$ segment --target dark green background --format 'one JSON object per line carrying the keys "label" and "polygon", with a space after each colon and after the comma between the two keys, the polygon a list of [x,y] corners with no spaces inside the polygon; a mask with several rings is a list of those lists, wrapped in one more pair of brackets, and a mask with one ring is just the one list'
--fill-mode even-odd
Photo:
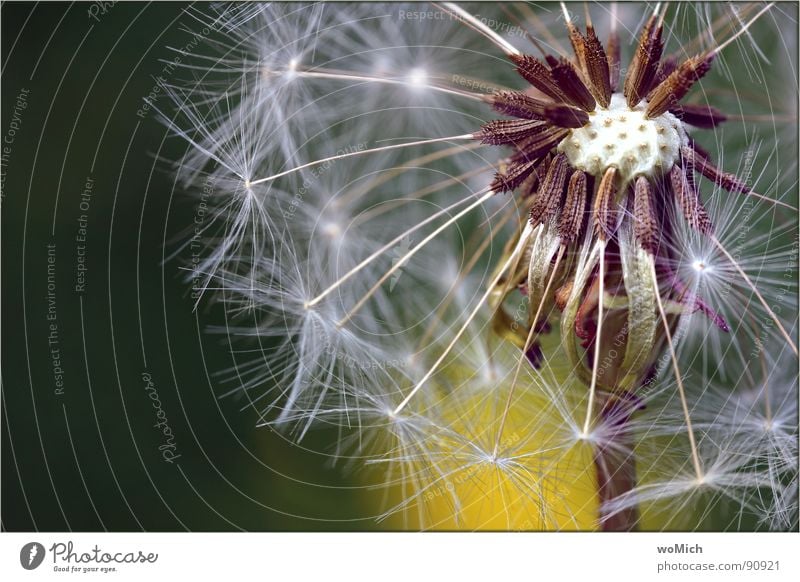
{"label": "dark green background", "polygon": [[[174,48],[192,40],[180,25],[191,24],[182,3],[118,3],[95,21],[88,16],[90,4],[6,3],[2,5],[2,118],[0,140],[6,136],[19,91],[29,89],[27,105],[3,170],[2,259],[2,426],[2,527],[6,530],[308,530],[379,529],[374,514],[381,508],[382,492],[364,487],[369,478],[332,465],[326,451],[336,435],[312,431],[299,447],[267,429],[254,429],[258,416],[235,397],[219,398],[232,387],[214,375],[234,364],[224,336],[205,333],[207,326],[225,322],[220,308],[203,304],[197,313],[181,268],[189,256],[184,252],[168,261],[194,219],[197,200],[175,184],[170,164],[185,152],[185,143],[169,135],[152,110],[143,120],[136,114]],[[56,396],[47,337],[47,244],[56,243],[57,270],[56,293],[59,339],[65,376],[65,394]],[[797,74],[780,68],[778,58],[764,88],[733,58],[729,62],[743,83],[715,97],[722,108],[736,113],[740,95],[762,103]],[[94,181],[88,224],[86,292],[74,291],[80,194],[89,175]],[[181,456],[175,464],[165,463],[157,447],[164,441],[153,425],[157,421],[141,373],[151,374]],[[792,134],[771,163],[786,165],[778,192],[796,188],[796,118],[787,129]],[[762,22],[752,29],[767,55],[786,55],[774,24]],[[744,145],[742,127],[726,125],[726,147],[738,152]],[[778,139],[783,127],[759,126],[763,139]],[[714,135],[701,132],[700,143],[711,148]],[[167,99],[161,95],[155,105],[170,110]],[[796,6],[782,3],[782,9],[796,16]],[[724,80],[717,68],[707,78]],[[769,109],[747,110],[747,114],[767,114]],[[168,79],[179,85],[185,72]]]}
{"label": "dark green background", "polygon": [[[178,159],[186,146],[168,134],[152,110],[144,121],[135,115],[164,65],[158,59],[173,58],[168,46],[184,46],[191,38],[179,25],[191,23],[178,3],[118,3],[96,22],[88,16],[89,4],[3,3],[2,131],[5,136],[20,89],[30,92],[4,173],[2,240],[3,280],[3,346],[2,525],[5,530],[265,530],[368,529],[377,527],[372,493],[321,454],[307,452],[266,429],[254,429],[257,417],[234,398],[218,398],[229,389],[213,374],[233,364],[223,336],[204,334],[207,325],[222,322],[221,310],[207,307],[195,312],[180,270],[186,254],[164,263],[164,248],[172,252],[194,216],[196,200],[175,186],[169,164],[155,158]],[[47,248],[48,243],[56,243],[58,328],[65,379],[65,394],[56,396],[47,339]],[[86,292],[75,293],[76,236],[81,191],[88,175],[95,180],[88,220]],[[181,456],[173,465],[162,460],[155,413],[141,377],[150,372]],[[323,452],[330,435],[313,432],[302,445]],[[170,108],[163,95],[155,104]]]}

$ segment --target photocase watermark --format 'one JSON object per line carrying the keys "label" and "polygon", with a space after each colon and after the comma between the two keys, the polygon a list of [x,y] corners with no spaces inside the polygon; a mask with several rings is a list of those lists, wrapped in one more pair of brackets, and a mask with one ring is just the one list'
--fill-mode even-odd
{"label": "photocase watermark", "polygon": [[752,186],[752,173],[755,162],[756,151],[753,147],[746,149],[743,162],[743,170],[739,178],[743,183],[749,187]]}
{"label": "photocase watermark", "polygon": [[[298,208],[302,203],[311,186],[335,164],[337,160],[333,159],[328,160],[312,168],[306,173],[306,177],[301,185],[295,193],[288,205],[288,208],[283,211],[283,215],[286,220],[291,219],[295,214]],[[337,150],[332,158],[351,154],[365,150],[367,146],[366,142],[362,142]]]}
{"label": "photocase watermark", "polygon": [[206,25],[200,31],[192,33],[192,39],[183,46],[177,49],[178,54],[165,64],[158,75],[154,76],[155,83],[149,92],[143,99],[143,103],[136,113],[139,118],[145,119],[162,93],[166,92],[167,79],[172,76],[177,68],[183,61],[186,55],[191,53],[214,29]]}
{"label": "photocase watermark", "polygon": [[164,410],[154,382],[150,373],[145,371],[141,373],[141,378],[144,385],[144,389],[151,401],[156,413],[157,422],[153,425],[161,434],[163,438],[163,442],[158,448],[164,461],[171,464],[181,456],[177,451],[174,434],[168,422],[167,416]]}
{"label": "photocase watermark", "polygon": [[556,16],[557,19],[564,22],[570,22],[577,25],[581,22],[582,15],[571,10],[568,5],[562,5],[562,9],[557,11]]}
{"label": "photocase watermark", "polygon": [[[795,308],[798,258],[800,247],[798,241],[794,241],[788,256],[786,264],[782,274],[782,281],[777,284],[777,288],[773,303],[771,308],[776,318],[781,316],[785,308],[789,309],[793,317],[796,312]],[[763,335],[772,330],[775,323],[768,315],[764,317],[763,330]]]}
{"label": "photocase watermark", "polygon": [[[361,371],[374,370],[400,369],[409,366],[409,361],[400,358],[392,359],[367,359],[361,360],[350,355],[332,341],[329,331],[324,328],[318,321],[313,321],[312,324],[318,337],[324,338],[322,349],[324,353],[332,357],[345,368]],[[322,375],[328,375],[328,370],[322,370]]]}
{"label": "photocase watermark", "polygon": [[7,172],[7,168],[10,162],[16,137],[22,126],[23,116],[23,112],[28,106],[29,89],[21,88],[18,93],[12,112],[11,119],[3,137],[2,146],[0,150],[0,197],[5,196],[5,181]]}
{"label": "photocase watermark", "polygon": [[451,78],[452,84],[463,87],[472,91],[490,94],[497,92],[499,88],[484,81],[483,81],[455,74]]}
{"label": "photocase watermark", "polygon": [[57,257],[56,252],[57,248],[55,242],[46,244],[46,267],[47,271],[46,282],[46,298],[47,342],[50,362],[54,385],[54,394],[61,397],[64,393],[64,383],[65,373],[62,362],[58,315],[58,308],[56,290],[56,264]]}
{"label": "photocase watermark", "polygon": [[513,319],[510,327],[512,331],[516,333],[519,329],[522,322],[528,320],[528,311],[529,299],[526,293],[517,305],[514,311]]}
{"label": "photocase watermark", "polygon": [[[41,565],[48,553],[51,558],[52,571],[60,573],[112,573],[120,571],[120,565],[144,565],[156,563],[159,557],[158,553],[139,550],[129,551],[107,551],[96,544],[87,550],[77,549],[72,541],[53,543],[46,552],[42,544],[34,542],[24,545],[20,553],[20,561],[23,568],[31,570]],[[32,560],[26,567],[26,560]]]}
{"label": "photocase watermark", "polygon": [[202,235],[207,225],[205,224],[208,212],[208,199],[213,195],[214,191],[215,180],[213,176],[208,176],[203,184],[201,197],[195,211],[193,234],[190,243],[192,277],[191,298],[196,301],[201,297],[204,290],[204,279],[200,267],[202,255],[201,251],[204,247],[202,240]]}
{"label": "photocase watermark", "polygon": [[390,279],[389,291],[392,292],[403,273],[402,266],[406,261],[411,245],[411,238],[407,235],[401,239],[400,245],[392,249],[392,267],[396,269]]}
{"label": "photocase watermark", "polygon": [[[423,22],[421,21],[464,21],[465,19],[454,13],[436,10],[398,10],[398,20]],[[478,14],[472,14],[471,16],[479,21],[489,28],[497,32],[511,36],[525,37],[526,33],[520,26],[514,25],[491,18],[484,17]]]}
{"label": "photocase watermark", "polygon": [[87,10],[87,14],[89,18],[94,20],[99,23],[101,16],[105,16],[117,2],[115,1],[96,1],[91,3]]}
{"label": "photocase watermark", "polygon": [[46,553],[44,546],[37,542],[30,542],[25,544],[20,551],[20,565],[26,570],[33,570],[40,566],[44,560]]}
{"label": "photocase watermark", "polygon": [[87,259],[88,219],[88,213],[90,206],[94,185],[94,181],[91,176],[87,176],[85,180],[84,187],[80,195],[79,204],[79,209],[81,213],[77,220],[78,226],[75,238],[75,251],[76,261],[74,269],[75,279],[74,289],[76,293],[83,294],[86,290]]}

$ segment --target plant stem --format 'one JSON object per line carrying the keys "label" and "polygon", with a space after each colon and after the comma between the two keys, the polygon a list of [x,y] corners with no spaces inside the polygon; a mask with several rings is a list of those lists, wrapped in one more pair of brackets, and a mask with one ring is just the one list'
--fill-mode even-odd
{"label": "plant stem", "polygon": [[639,513],[636,507],[623,510],[611,515],[605,515],[603,508],[606,503],[633,489],[636,484],[636,475],[635,458],[633,452],[633,436],[629,426],[630,418],[639,405],[638,399],[629,393],[618,395],[600,392],[597,399],[602,403],[601,415],[608,432],[602,443],[597,445],[594,455],[594,461],[597,474],[598,492],[600,504],[600,523],[603,531],[633,531],[638,527]]}

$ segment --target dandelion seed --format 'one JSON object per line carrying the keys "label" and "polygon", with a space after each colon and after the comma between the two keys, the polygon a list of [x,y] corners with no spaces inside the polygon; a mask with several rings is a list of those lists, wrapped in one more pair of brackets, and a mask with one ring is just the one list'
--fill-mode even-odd
{"label": "dandelion seed", "polygon": [[[720,104],[697,104],[703,79],[716,67],[728,74],[725,51],[755,40],[754,24],[776,7],[770,4],[738,12],[733,30],[725,31],[726,18],[701,18],[702,35],[677,46],[682,10],[659,4],[642,19],[628,66],[623,65],[620,32],[636,7],[611,5],[608,40],[602,41],[588,11],[582,28],[562,3],[564,39],[530,6],[511,7],[531,23],[528,38],[541,54],[528,54],[462,6],[446,2],[436,44],[419,37],[424,26],[402,31],[375,8],[360,7],[312,26],[292,8],[256,7],[230,15],[231,46],[221,46],[224,66],[241,77],[236,83],[190,97],[176,88],[174,95],[195,133],[173,127],[194,147],[182,172],[190,183],[208,174],[224,185],[215,212],[228,230],[203,265],[208,288],[221,294],[234,322],[226,331],[258,340],[258,355],[231,371],[268,424],[303,438],[315,425],[336,429],[335,457],[370,450],[369,464],[386,468],[386,488],[399,498],[384,516],[415,528],[586,529],[629,530],[658,521],[660,528],[687,527],[674,518],[686,506],[696,507],[696,528],[724,498],[736,508],[729,527],[740,527],[746,512],[768,527],[785,528],[797,520],[796,408],[786,403],[797,389],[755,373],[751,349],[763,354],[764,345],[796,357],[796,320],[785,266],[797,252],[791,241],[797,221],[775,222],[792,205],[785,189],[723,170],[735,158],[723,146],[708,154],[698,143],[703,130],[718,130],[739,117]],[[452,36],[477,45],[448,63],[438,39]],[[733,231],[749,221],[770,221],[766,234],[747,236]],[[750,388],[730,393],[714,385],[747,377]],[[519,78],[494,82],[501,58]],[[492,66],[470,64],[489,45]],[[331,33],[331,44],[316,42],[319,29]],[[236,62],[242,47],[258,56]]]}

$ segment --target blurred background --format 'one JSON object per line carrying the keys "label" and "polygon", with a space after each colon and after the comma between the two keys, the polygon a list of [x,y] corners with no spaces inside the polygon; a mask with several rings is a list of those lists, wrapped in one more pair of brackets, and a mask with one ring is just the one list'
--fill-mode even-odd
{"label": "blurred background", "polygon": [[[209,325],[225,323],[220,306],[196,305],[182,268],[189,257],[181,245],[197,213],[197,199],[180,190],[166,160],[180,159],[186,143],[169,135],[153,110],[142,109],[145,97],[168,109],[167,99],[153,90],[173,47],[184,46],[193,38],[185,29],[184,3],[109,3],[4,3],[2,7],[2,273],[3,277],[2,526],[4,530],[369,530],[382,528],[376,517],[385,507],[382,491],[365,486],[371,479],[331,463],[326,451],[335,435],[312,430],[299,446],[268,428],[255,428],[258,417],[235,396],[219,398],[233,387],[220,381],[219,373],[234,365],[223,336],[205,333]],[[796,134],[796,66],[784,57],[795,52],[781,35],[763,34],[777,27],[774,20],[760,28],[761,50],[778,57],[774,78],[780,100],[753,114],[783,111],[794,121],[775,124],[762,135]],[[777,190],[796,187],[796,140],[792,139],[783,157],[786,180]],[[747,128],[733,126],[727,136],[729,148],[753,142]],[[752,80],[741,87],[757,99],[764,96]],[[740,103],[735,93],[722,95],[722,107]],[[750,74],[751,66],[714,74]],[[715,136],[706,136],[700,143],[713,148]],[[796,31],[796,7],[784,5],[793,15]]]}
{"label": "blurred background", "polygon": [[[177,191],[168,165],[155,158],[178,159],[186,144],[167,135],[153,110],[137,116],[171,52],[168,47],[185,45],[192,37],[182,30],[184,3],[56,4],[11,3],[2,7],[3,69],[2,98],[3,132],[13,138],[3,157],[3,349],[2,527],[7,530],[363,530],[377,527],[371,492],[315,451],[326,450],[325,434],[312,432],[299,448],[267,429],[255,429],[256,417],[234,397],[219,399],[231,386],[222,386],[215,374],[231,365],[224,337],[203,333],[209,324],[222,322],[221,313],[201,307],[197,312],[182,270],[187,255],[171,259],[196,213],[196,200]],[[169,107],[163,94],[153,100],[159,106]]]}

